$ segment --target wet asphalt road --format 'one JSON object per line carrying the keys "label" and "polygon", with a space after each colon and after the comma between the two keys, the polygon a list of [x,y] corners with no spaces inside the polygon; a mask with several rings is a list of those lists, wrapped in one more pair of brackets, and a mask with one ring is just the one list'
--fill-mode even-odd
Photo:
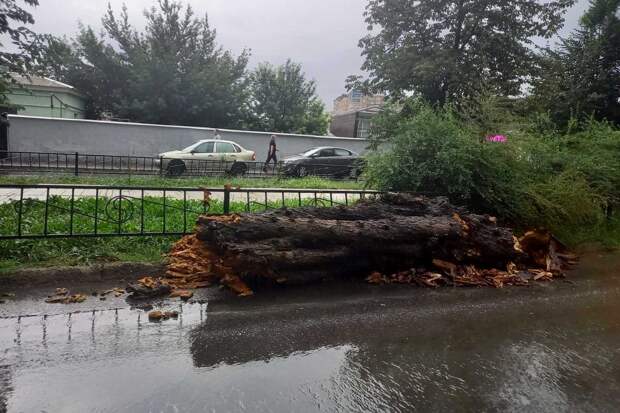
{"label": "wet asphalt road", "polygon": [[[354,412],[464,411],[599,412],[617,411],[620,400],[620,253],[588,256],[566,282],[544,283],[531,288],[422,290],[406,286],[373,287],[357,282],[262,291],[250,299],[238,299],[220,290],[201,291],[193,305],[166,300],[155,303],[156,307],[181,310],[181,318],[160,323],[148,323],[145,311],[130,306],[122,297],[99,301],[96,297],[75,305],[46,304],[41,301],[50,290],[14,291],[18,294],[0,307],[0,411],[19,412]],[[81,285],[73,289],[83,292],[106,289],[109,285]]]}

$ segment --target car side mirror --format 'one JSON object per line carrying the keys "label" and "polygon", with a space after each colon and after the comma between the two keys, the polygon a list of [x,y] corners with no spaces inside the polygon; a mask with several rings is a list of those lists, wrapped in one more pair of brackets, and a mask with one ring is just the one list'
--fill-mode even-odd
{"label": "car side mirror", "polygon": [[195,154],[197,152],[195,149],[193,150],[190,151],[191,154]]}

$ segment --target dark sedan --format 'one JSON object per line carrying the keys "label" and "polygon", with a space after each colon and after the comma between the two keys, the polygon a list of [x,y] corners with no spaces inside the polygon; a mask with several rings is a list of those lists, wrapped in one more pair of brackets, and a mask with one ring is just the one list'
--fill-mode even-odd
{"label": "dark sedan", "polygon": [[360,175],[363,164],[363,159],[356,153],[343,148],[331,147],[316,147],[308,150],[301,154],[285,158],[283,162],[283,169],[284,175],[302,177],[310,175],[335,177],[339,178],[350,177],[355,178]]}

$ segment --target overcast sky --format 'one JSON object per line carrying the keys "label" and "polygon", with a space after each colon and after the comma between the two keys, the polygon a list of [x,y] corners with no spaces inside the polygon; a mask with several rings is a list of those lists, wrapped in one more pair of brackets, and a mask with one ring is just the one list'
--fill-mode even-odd
{"label": "overcast sky", "polygon": [[[183,0],[192,6],[198,16],[208,12],[210,25],[218,30],[218,44],[236,53],[246,48],[251,49],[250,67],[265,60],[279,65],[289,58],[302,64],[307,75],[317,81],[318,93],[330,110],[334,99],[344,91],[344,80],[348,75],[358,73],[362,60],[357,44],[359,39],[365,34],[366,26],[363,21],[363,13],[367,0]],[[78,30],[78,22],[97,28],[101,27],[101,18],[106,11],[108,0],[39,0],[40,6],[34,10],[36,32],[71,36]],[[127,4],[131,21],[138,29],[144,26],[143,10],[153,5],[156,0],[109,0],[114,10],[120,10],[123,3]],[[576,26],[579,17],[588,4],[588,0],[578,0],[577,4],[567,13],[565,33]]]}

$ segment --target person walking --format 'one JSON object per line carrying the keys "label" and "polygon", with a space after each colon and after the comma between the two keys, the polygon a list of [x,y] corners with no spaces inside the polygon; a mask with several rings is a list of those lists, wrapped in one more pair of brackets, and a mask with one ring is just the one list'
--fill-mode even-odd
{"label": "person walking", "polygon": [[272,159],[274,163],[274,170],[277,165],[277,154],[276,135],[271,135],[271,139],[269,143],[268,154],[267,159],[264,166],[263,171],[266,172],[269,164]]}
{"label": "person walking", "polygon": [[219,129],[215,129],[214,134],[214,139],[217,140],[221,140],[221,137]]}
{"label": "person walking", "polygon": [[0,159],[8,158],[8,131],[10,124],[8,117],[8,113],[5,112],[0,115]]}

